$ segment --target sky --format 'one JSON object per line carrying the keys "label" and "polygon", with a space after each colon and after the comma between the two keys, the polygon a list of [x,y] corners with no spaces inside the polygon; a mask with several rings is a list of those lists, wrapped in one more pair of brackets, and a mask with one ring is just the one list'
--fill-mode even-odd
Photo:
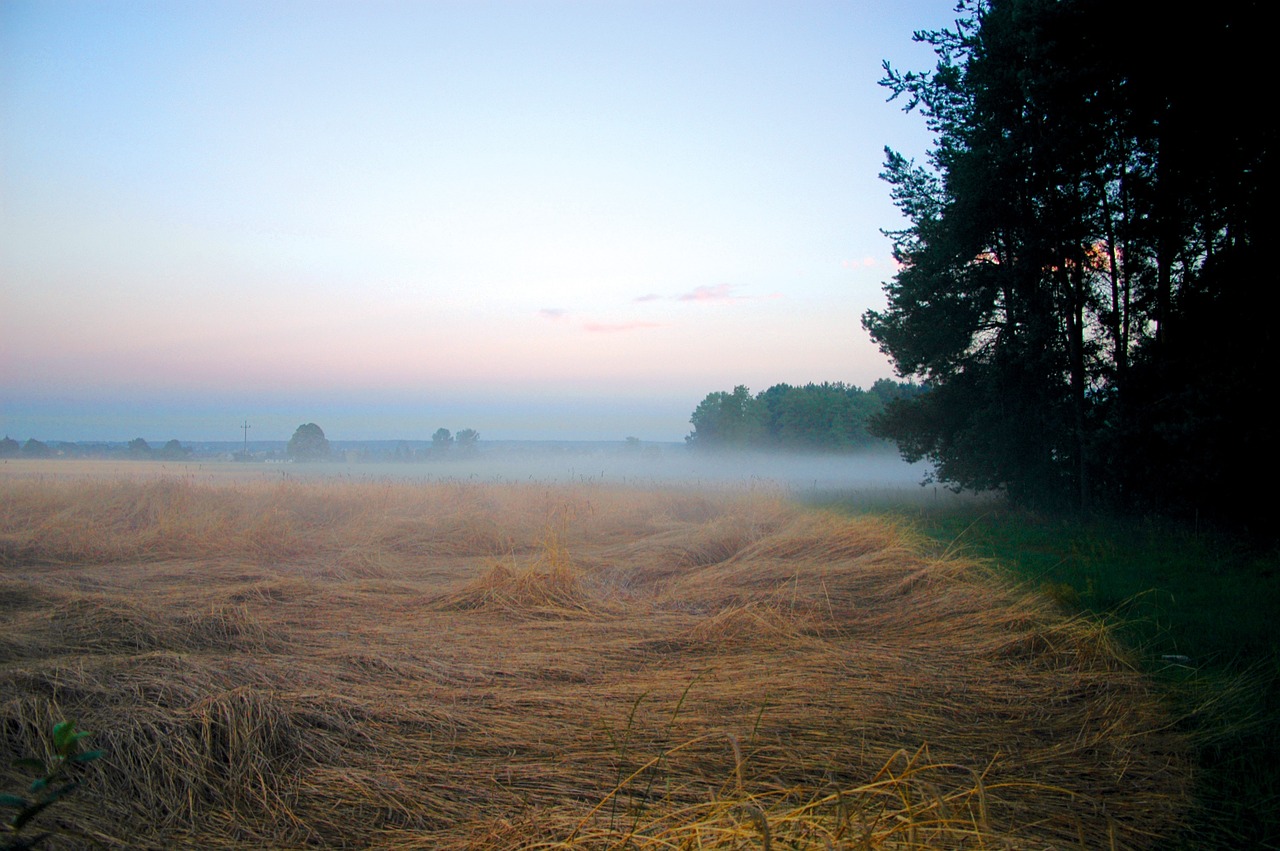
{"label": "sky", "polygon": [[885,229],[901,223],[879,174],[886,144],[919,159],[929,143],[920,117],[904,114],[877,84],[885,58],[903,68],[929,68],[931,56],[911,32],[950,24],[951,0],[896,2],[662,2],[433,2],[6,0],[0,3],[0,431],[20,440],[236,440],[246,420],[255,439],[286,439],[300,422],[318,422],[331,439],[425,439],[438,428],[476,428],[484,439],[680,440],[697,403],[712,391],[829,381],[867,385],[894,372],[861,328],[860,314],[883,304],[882,284],[894,274]]}

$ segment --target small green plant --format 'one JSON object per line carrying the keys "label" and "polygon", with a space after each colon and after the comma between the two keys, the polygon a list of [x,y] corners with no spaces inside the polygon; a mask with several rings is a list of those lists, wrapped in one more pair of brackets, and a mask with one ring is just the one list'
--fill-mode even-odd
{"label": "small green plant", "polygon": [[80,782],[71,775],[74,768],[102,757],[102,751],[81,751],[81,741],[91,733],[76,730],[75,722],[62,721],[53,727],[54,754],[48,762],[29,757],[15,760],[14,767],[32,770],[37,776],[27,788],[27,796],[4,794],[0,795],[0,807],[17,810],[16,814],[4,823],[4,834],[0,841],[0,851],[13,851],[35,848],[53,834],[49,831],[24,836],[24,831],[36,816],[64,796],[76,789]]}

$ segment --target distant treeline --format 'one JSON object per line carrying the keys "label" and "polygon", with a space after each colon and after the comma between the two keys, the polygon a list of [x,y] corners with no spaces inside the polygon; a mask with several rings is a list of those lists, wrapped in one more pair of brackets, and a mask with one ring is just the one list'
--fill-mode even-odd
{"label": "distant treeline", "polygon": [[42,441],[32,437],[22,443],[7,435],[0,442],[0,458],[41,458],[129,460],[165,460],[170,461],[216,459],[250,462],[320,461],[327,460],[362,463],[426,461],[467,457],[474,453],[480,440],[480,432],[469,428],[454,433],[444,428],[437,429],[431,436],[429,446],[424,446],[424,441],[344,441],[333,447],[320,426],[314,423],[306,423],[299,426],[287,444],[281,441],[257,441],[243,443],[224,441],[184,444],[174,439],[156,447],[141,436],[127,442]]}
{"label": "distant treeline", "polygon": [[152,446],[143,438],[136,438],[126,444],[115,443],[45,442],[32,437],[21,443],[7,435],[0,442],[0,458],[94,457],[99,458],[152,458],[164,460],[181,460],[191,457],[193,453],[191,448],[174,439],[157,448]]}
{"label": "distant treeline", "polygon": [[747,387],[739,385],[729,392],[712,392],[698,405],[690,420],[695,429],[685,438],[689,446],[700,449],[751,448],[821,451],[849,451],[880,443],[869,428],[871,421],[893,400],[913,397],[924,391],[918,384],[880,379],[868,391],[842,382],[803,385],[777,384],[753,396]]}

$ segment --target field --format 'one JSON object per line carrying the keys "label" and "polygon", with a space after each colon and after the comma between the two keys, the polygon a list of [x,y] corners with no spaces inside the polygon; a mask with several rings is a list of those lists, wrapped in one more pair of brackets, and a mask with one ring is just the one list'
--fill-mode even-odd
{"label": "field", "polygon": [[[1280,848],[1280,650],[1275,625],[1280,615],[1280,552],[1273,541],[1249,539],[1239,534],[1173,523],[1156,517],[1079,516],[1026,511],[1000,505],[903,506],[884,508],[943,547],[997,563],[1009,575],[1042,588],[1067,608],[1114,624],[1113,633],[1136,652],[1192,744],[1196,771],[1192,822],[1173,847],[1191,849]],[[839,505],[846,512],[865,513],[867,505],[848,500]]]}
{"label": "field", "polygon": [[25,777],[11,759],[44,752],[53,722],[75,718],[106,756],[87,767],[84,786],[39,817],[41,825],[66,829],[65,847],[356,848],[1158,848],[1185,824],[1189,807],[1190,751],[1149,681],[1096,620],[1070,617],[1043,593],[1009,584],[980,564],[934,555],[921,538],[887,519],[845,517],[798,506],[764,486],[746,489],[299,479],[173,465],[63,465],[6,464],[0,482],[0,791],[20,791]]}

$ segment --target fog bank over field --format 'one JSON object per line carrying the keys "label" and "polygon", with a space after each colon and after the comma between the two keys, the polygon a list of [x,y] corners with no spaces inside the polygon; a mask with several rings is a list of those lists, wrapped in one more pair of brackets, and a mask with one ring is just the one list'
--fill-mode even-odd
{"label": "fog bank over field", "polygon": [[879,449],[853,454],[810,454],[742,451],[698,452],[677,444],[644,444],[635,448],[619,448],[614,443],[598,449],[582,444],[540,444],[532,441],[484,445],[472,455],[457,453],[447,459],[414,463],[346,463],[288,464],[287,475],[304,477],[341,475],[402,478],[459,479],[493,482],[541,481],[551,483],[657,484],[699,486],[770,484],[794,491],[807,490],[918,489],[930,470],[928,463],[906,464],[893,449]]}
{"label": "fog bank over field", "polygon": [[893,499],[952,498],[950,491],[935,485],[921,486],[933,470],[928,463],[905,463],[892,447],[883,446],[852,453],[805,453],[781,451],[698,450],[676,442],[562,441],[481,441],[472,448],[433,448],[430,441],[365,441],[331,440],[328,459],[304,462],[289,458],[285,441],[201,442],[184,443],[185,458],[131,454],[125,443],[52,443],[47,458],[13,457],[0,459],[0,474],[11,477],[95,479],[105,477],[136,479],[177,478],[199,482],[240,481],[315,481],[327,479],[352,481],[457,482],[674,488],[776,488],[794,496],[818,498],[883,494]]}

